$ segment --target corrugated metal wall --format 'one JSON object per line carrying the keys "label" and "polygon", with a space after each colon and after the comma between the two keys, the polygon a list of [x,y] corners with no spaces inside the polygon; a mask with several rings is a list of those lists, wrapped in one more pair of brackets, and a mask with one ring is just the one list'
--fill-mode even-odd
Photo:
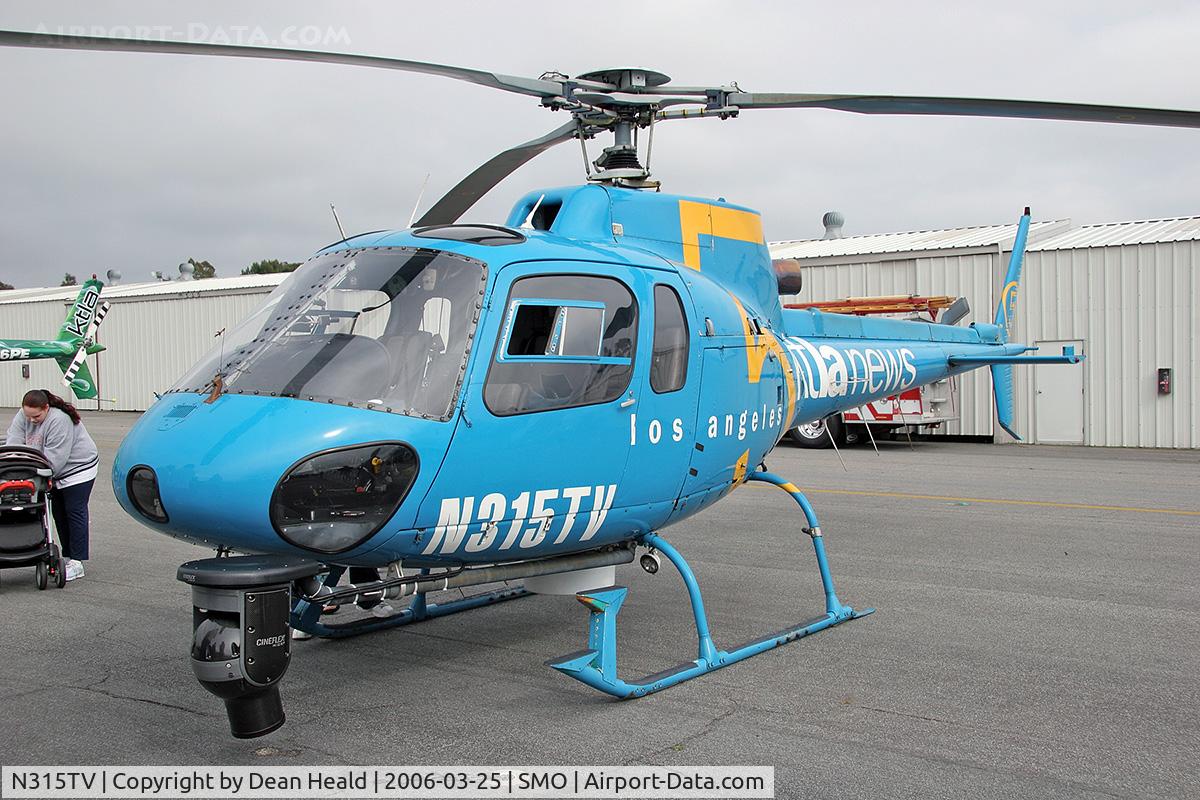
{"label": "corrugated metal wall", "polygon": [[[1200,446],[1196,409],[1200,394],[1200,281],[1195,274],[1200,265],[1200,241],[1185,241],[1097,248],[1035,251],[1027,254],[1023,296],[1019,299],[1015,338],[1030,343],[1041,340],[1082,340],[1088,357],[1084,364],[1084,445],[1192,448]],[[1031,368],[1016,370],[1016,421],[1019,432],[1034,431],[1034,391]],[[1158,367],[1172,368],[1174,385],[1171,395],[1158,396],[1156,382]]]}
{"label": "corrugated metal wall", "polygon": [[[1003,277],[1000,273],[1007,262],[1008,254],[981,253],[965,255],[932,257],[864,263],[804,266],[804,288],[801,294],[784,302],[810,302],[851,297],[896,295],[950,295],[967,297],[972,313],[963,324],[972,321],[991,321],[994,311],[993,294]],[[993,423],[990,378],[986,370],[977,371],[958,378],[960,421],[943,426],[939,433],[953,435],[993,435]]]}
{"label": "corrugated metal wall", "polygon": [[[1200,240],[1119,246],[1031,251],[1027,256],[1013,339],[1032,344],[1039,341],[1078,340],[1084,341],[1084,445],[1189,448],[1200,447],[1200,421],[1197,414],[1200,383]],[[913,293],[966,296],[972,306],[971,320],[991,321],[996,292],[1002,281],[1009,254],[1003,253],[815,266],[806,264],[803,301],[832,300],[846,297]],[[946,434],[995,435],[997,441],[1013,441],[993,423],[990,377],[985,369],[960,378],[960,424],[947,426]],[[1024,366],[1015,369],[1016,398],[1015,425],[1026,441],[1036,441],[1034,367]],[[1157,394],[1157,368],[1172,368],[1172,395]]]}
{"label": "corrugated metal wall", "polygon": [[[109,349],[88,359],[98,383],[104,409],[145,411],[154,400],[154,393],[167,389],[217,342],[213,334],[222,328],[232,328],[269,295],[270,287],[248,292],[112,300],[112,307],[101,328],[98,340]],[[16,338],[54,338],[69,306],[61,300],[4,306],[0,327],[5,336]],[[56,392],[67,392],[61,383],[61,371],[52,360],[27,361],[32,375],[28,380],[21,377],[21,363],[0,364],[0,406],[14,406],[28,389],[44,387]],[[94,401],[83,401],[80,407],[95,408]]]}

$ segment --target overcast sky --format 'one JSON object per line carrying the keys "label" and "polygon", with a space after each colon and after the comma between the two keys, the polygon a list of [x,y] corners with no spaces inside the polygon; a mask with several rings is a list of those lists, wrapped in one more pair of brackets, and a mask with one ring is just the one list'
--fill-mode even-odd
{"label": "overcast sky", "polygon": [[[115,267],[132,283],[191,258],[211,260],[220,275],[233,275],[258,258],[301,260],[337,237],[328,204],[335,203],[348,232],[406,226],[426,173],[431,174],[423,208],[493,153],[549,131],[567,120],[529,98],[435,77],[340,66],[231,59],[0,48],[0,246],[0,278],[19,287],[57,285],[65,271],[81,276]],[[738,83],[743,90],[996,97],[1200,109],[1200,3],[1170,2],[731,2],[454,2],[321,3],[41,2],[0,5],[0,28],[185,39],[326,49],[437,62],[534,77],[550,69],[573,75],[600,68],[635,66],[662,71],[683,85]],[[823,211],[843,211],[846,235],[1013,222],[1027,203],[1037,220],[1069,218],[1076,223],[1200,215],[1200,130],[1037,121],[867,116],[830,111],[760,110],[733,120],[675,121],[656,130],[652,165],[666,192],[725,198],[763,211],[768,239],[818,238]],[[581,182],[583,171],[579,147],[569,142],[539,157],[498,186],[465,219],[499,222],[517,197],[532,188]]]}

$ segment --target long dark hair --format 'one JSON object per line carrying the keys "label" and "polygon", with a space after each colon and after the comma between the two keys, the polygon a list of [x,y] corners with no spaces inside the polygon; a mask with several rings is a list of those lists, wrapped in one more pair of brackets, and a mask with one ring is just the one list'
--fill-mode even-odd
{"label": "long dark hair", "polygon": [[67,414],[76,426],[81,422],[81,418],[75,406],[46,389],[28,391],[24,396],[22,402],[23,407],[40,409],[49,407],[58,409]]}

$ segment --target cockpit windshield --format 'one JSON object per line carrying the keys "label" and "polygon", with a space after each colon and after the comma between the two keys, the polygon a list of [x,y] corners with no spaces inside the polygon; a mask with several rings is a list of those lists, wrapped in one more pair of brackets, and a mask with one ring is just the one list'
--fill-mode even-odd
{"label": "cockpit windshield", "polygon": [[434,419],[448,419],[464,372],[469,346],[478,319],[486,270],[481,262],[438,250],[391,247],[341,251],[315,257],[290,276],[249,319],[220,337],[222,341],[170,391],[209,392],[220,373],[224,392],[285,397],[358,406]]}

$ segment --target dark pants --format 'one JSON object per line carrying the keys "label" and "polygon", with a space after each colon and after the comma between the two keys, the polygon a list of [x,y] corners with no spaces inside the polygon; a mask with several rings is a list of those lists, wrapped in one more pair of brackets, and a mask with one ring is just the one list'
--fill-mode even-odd
{"label": "dark pants", "polygon": [[[348,572],[349,582],[356,584],[364,584],[381,580],[377,568],[367,567],[357,567],[351,566]],[[381,599],[370,598],[359,602],[358,606],[364,610],[372,608],[380,604]]]}
{"label": "dark pants", "polygon": [[84,483],[73,485],[62,489],[56,488],[51,490],[50,495],[51,510],[61,543],[63,557],[82,561],[89,559],[89,516],[88,503],[95,480],[90,480]]}

